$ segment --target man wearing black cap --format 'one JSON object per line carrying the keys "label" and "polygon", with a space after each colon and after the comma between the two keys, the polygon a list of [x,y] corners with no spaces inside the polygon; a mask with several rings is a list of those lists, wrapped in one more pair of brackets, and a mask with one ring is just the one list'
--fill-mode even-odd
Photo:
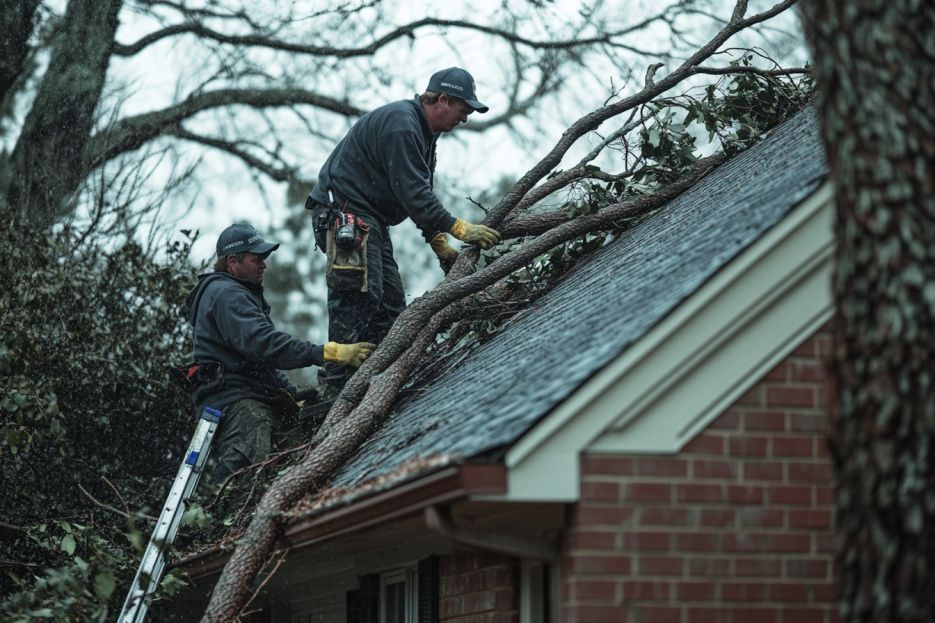
{"label": "man wearing black cap", "polygon": [[264,297],[262,284],[268,256],[280,246],[267,241],[249,224],[233,224],[222,232],[217,243],[217,259],[213,272],[199,275],[199,282],[186,299],[187,318],[194,327],[193,352],[195,362],[210,370],[210,379],[197,388],[193,398],[198,413],[207,405],[223,412],[223,416],[216,440],[217,462],[214,478],[220,483],[238,469],[265,459],[270,450],[273,413],[270,403],[283,389],[295,398],[297,390],[280,371],[322,364],[326,361],[348,366],[359,366],[375,347],[370,343],[344,344],[329,342],[323,346],[296,339],[284,332],[277,330],[270,318],[270,307]]}
{"label": "man wearing black cap", "polygon": [[[452,217],[433,192],[436,140],[442,132],[450,132],[474,112],[485,113],[489,109],[477,99],[474,79],[465,69],[451,67],[432,74],[425,92],[412,99],[393,102],[363,115],[326,160],[305,205],[313,214],[317,244],[328,256],[329,339],[340,341],[364,339],[378,344],[406,304],[388,228],[411,217],[433,249],[446,273],[459,254],[448,245],[446,232],[462,241],[488,248],[500,241],[500,234],[491,228]],[[325,364],[325,392],[336,393],[347,379],[349,371],[340,366]]]}

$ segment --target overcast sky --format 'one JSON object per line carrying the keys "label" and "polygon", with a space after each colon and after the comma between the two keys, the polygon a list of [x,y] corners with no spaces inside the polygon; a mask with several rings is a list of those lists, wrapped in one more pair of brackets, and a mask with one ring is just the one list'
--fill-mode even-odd
{"label": "overcast sky", "polygon": [[[595,56],[586,69],[564,74],[565,90],[559,98],[546,98],[530,118],[517,120],[512,132],[503,127],[480,134],[459,130],[439,141],[438,180],[456,197],[475,195],[504,177],[518,177],[544,156],[571,122],[605,103],[612,86],[629,93],[641,86],[645,63],[631,76],[613,63]],[[366,110],[397,99],[406,98],[423,90],[432,71],[457,64],[474,73],[478,97],[492,109],[488,116],[504,109],[514,80],[507,47],[481,33],[451,28],[447,32],[420,30],[417,38],[384,48],[372,58],[359,59],[352,64],[355,79],[369,79],[368,71],[379,77],[369,81],[370,87],[352,92],[352,104]],[[231,222],[246,219],[265,229],[282,223],[289,213],[283,185],[260,178],[260,186],[238,160],[192,147],[192,158],[202,156],[196,196],[179,197],[177,205],[167,206],[160,221],[164,226],[179,218],[173,229],[190,228],[203,232],[194,254],[196,259],[211,257],[218,232]],[[133,89],[125,105],[125,113],[140,113],[166,104],[200,79],[198,63],[185,39],[170,39],[149,49],[140,62],[114,58],[111,70]],[[487,0],[462,3],[384,0],[381,5],[385,18],[375,37],[396,26],[426,16],[484,22],[502,11],[503,1]],[[333,145],[345,131],[349,121],[331,115],[333,141],[311,136],[298,125],[289,137],[290,147],[303,158],[302,175],[313,178]],[[524,22],[520,29],[527,37],[545,37],[547,28],[561,36],[584,6],[595,5],[574,0],[562,0],[547,4],[547,17],[542,23]],[[655,2],[597,2],[598,15],[614,28],[635,23],[659,4]],[[300,19],[332,3],[271,1],[243,3],[252,12],[292,10]],[[125,44],[154,29],[156,25],[124,10],[118,39]],[[345,94],[344,75],[316,75],[309,89],[338,96]],[[320,42],[315,30],[321,21],[298,19],[293,30],[283,37],[311,44]],[[668,49],[658,27],[627,43],[651,49]],[[458,216],[474,214],[468,202],[446,206]],[[575,161],[589,147],[586,139],[565,160]],[[753,0],[748,13],[759,12],[773,3]],[[780,26],[788,30],[798,30],[791,14]],[[727,17],[731,3],[718,2],[720,14]],[[506,1],[510,7],[528,7],[526,0]],[[275,68],[289,76],[289,65]],[[193,210],[180,216],[191,201]],[[256,121],[244,115],[243,124]],[[348,41],[346,45],[359,45],[361,41]],[[191,76],[179,83],[179,75]]]}

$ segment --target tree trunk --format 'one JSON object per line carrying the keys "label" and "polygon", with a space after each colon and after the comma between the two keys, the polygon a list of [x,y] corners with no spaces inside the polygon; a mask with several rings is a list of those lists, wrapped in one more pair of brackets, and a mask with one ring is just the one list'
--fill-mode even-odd
{"label": "tree trunk", "polygon": [[33,30],[35,15],[40,0],[27,0],[20,2],[12,3],[0,13],[0,29],[4,33],[0,41],[0,104],[4,100],[23,71],[25,63],[29,50],[29,38]]}
{"label": "tree trunk", "polygon": [[842,612],[847,621],[935,621],[935,593],[932,589],[931,561],[935,559],[935,490],[931,483],[935,465],[935,203],[935,115],[935,4],[910,0],[808,0],[802,4],[803,21],[814,58],[820,109],[835,193],[837,253],[834,286],[836,309],[834,368],[837,386],[837,410],[832,442],[837,470],[837,558]]}
{"label": "tree trunk", "polygon": [[86,173],[81,165],[84,148],[88,141],[94,124],[94,113],[101,95],[118,22],[117,16],[123,0],[71,0],[68,4],[61,31],[57,36],[48,67],[11,158],[9,184],[6,194],[10,207],[34,227],[46,227],[64,214],[63,207],[73,192],[78,189]]}

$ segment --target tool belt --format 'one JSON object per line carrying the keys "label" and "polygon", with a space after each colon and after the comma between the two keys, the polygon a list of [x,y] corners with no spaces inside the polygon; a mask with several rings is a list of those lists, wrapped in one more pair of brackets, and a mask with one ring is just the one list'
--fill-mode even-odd
{"label": "tool belt", "polygon": [[370,226],[361,216],[347,211],[348,203],[346,199],[342,209],[313,203],[310,199],[305,207],[313,210],[313,224],[317,246],[325,251],[327,259],[326,282],[329,289],[340,291],[353,291],[366,292],[368,288],[367,269],[367,242]]}
{"label": "tool belt", "polygon": [[216,362],[203,363],[189,362],[179,365],[171,365],[167,366],[170,377],[178,383],[184,391],[191,393],[210,387],[214,389],[223,387],[224,371],[223,366]]}
{"label": "tool belt", "polygon": [[[192,394],[196,402],[202,397],[208,396],[226,388],[225,369],[221,363],[217,362],[200,363],[196,362],[189,362],[184,364],[167,366],[170,376],[179,383],[183,390]],[[267,368],[248,362],[244,362],[228,372],[238,375],[240,382],[246,382],[249,389],[267,400],[273,397],[277,391],[277,381]]]}

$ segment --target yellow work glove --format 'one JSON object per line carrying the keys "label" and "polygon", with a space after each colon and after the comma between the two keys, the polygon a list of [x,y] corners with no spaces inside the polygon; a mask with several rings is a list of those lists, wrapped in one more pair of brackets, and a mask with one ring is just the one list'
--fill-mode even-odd
{"label": "yellow work glove", "polygon": [[342,344],[334,342],[329,342],[324,345],[324,361],[331,362],[354,367],[359,367],[364,361],[373,351],[377,347],[373,344],[368,342],[361,342],[350,344]]}
{"label": "yellow work glove", "polygon": [[447,235],[443,233],[437,233],[430,242],[431,247],[436,255],[438,259],[443,272],[447,275],[452,266],[453,266],[459,255],[458,251],[451,247],[448,243]]}
{"label": "yellow work glove", "polygon": [[457,219],[449,232],[456,238],[465,242],[478,244],[481,248],[486,249],[493,246],[501,241],[501,236],[496,230],[481,224],[475,224],[469,223],[461,219]]}

